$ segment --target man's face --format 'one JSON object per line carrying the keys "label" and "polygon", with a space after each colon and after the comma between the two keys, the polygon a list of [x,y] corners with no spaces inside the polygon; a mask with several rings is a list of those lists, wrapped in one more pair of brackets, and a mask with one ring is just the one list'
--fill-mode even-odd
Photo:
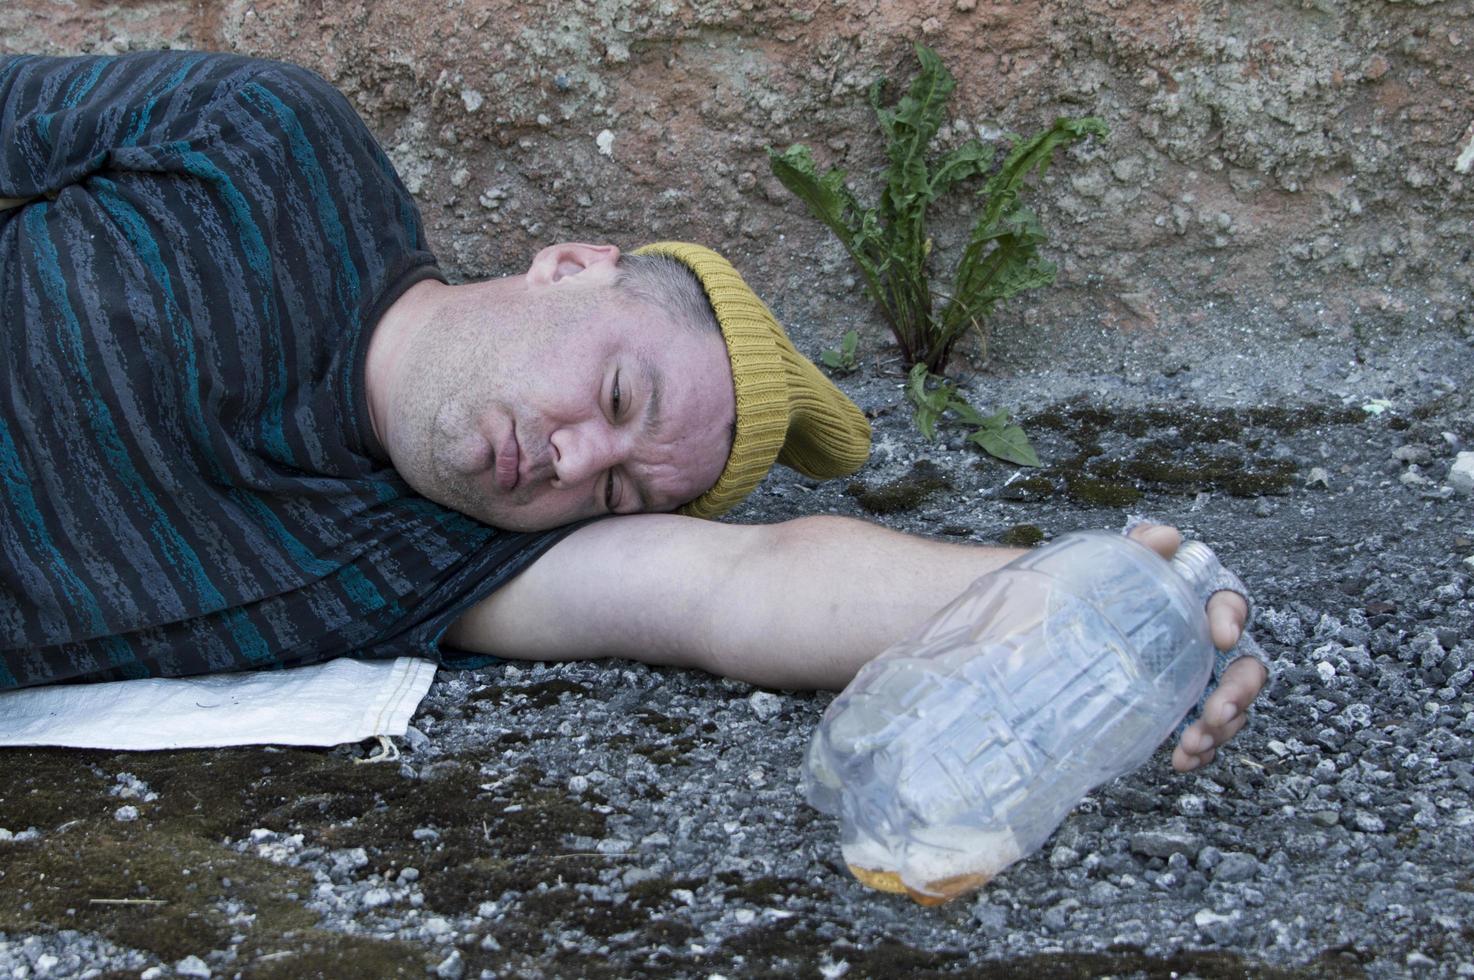
{"label": "man's face", "polygon": [[[440,309],[432,340],[415,351],[392,408],[389,446],[394,463],[406,480],[425,496],[495,526],[515,530],[540,530],[603,514],[671,511],[714,485],[728,457],[735,407],[728,357],[721,335],[672,322],[665,314],[624,298],[607,285],[568,283],[534,289],[524,310],[486,309],[482,303],[454,303]],[[596,289],[597,302],[573,290]]]}

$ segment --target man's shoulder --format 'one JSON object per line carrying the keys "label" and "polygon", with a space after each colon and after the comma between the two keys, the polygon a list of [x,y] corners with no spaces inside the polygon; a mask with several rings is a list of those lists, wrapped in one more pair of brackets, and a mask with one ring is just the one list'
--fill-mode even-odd
{"label": "man's shoulder", "polygon": [[336,119],[339,126],[357,126],[361,121],[338,90],[316,70],[289,62],[233,53],[190,50],[148,50],[115,55],[50,56],[18,55],[0,57],[0,84],[15,89],[23,104],[107,115],[134,113],[140,129],[127,142],[159,136],[159,125],[177,135],[181,127],[189,129],[215,118],[220,111],[246,111],[260,114],[307,113]]}

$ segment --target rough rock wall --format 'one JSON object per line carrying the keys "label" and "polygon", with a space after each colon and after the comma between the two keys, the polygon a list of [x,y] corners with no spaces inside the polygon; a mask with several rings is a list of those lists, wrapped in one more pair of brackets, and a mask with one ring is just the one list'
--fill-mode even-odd
{"label": "rough rock wall", "polygon": [[[1036,129],[1058,114],[1103,116],[1112,129],[1110,140],[1073,149],[1043,180],[1036,198],[1062,272],[1057,288],[1014,301],[999,317],[1000,330],[1040,326],[1238,341],[1249,336],[1343,336],[1355,347],[1371,333],[1420,326],[1474,333],[1471,223],[1474,201],[1474,6],[1465,0],[1167,0],[915,0],[535,0],[227,0],[8,0],[0,9],[0,51],[64,53],[191,45],[287,59],[317,68],[344,91],[374,128],[421,204],[434,245],[453,277],[512,271],[545,242],[565,238],[634,244],[655,236],[691,237],[728,251],[789,318],[808,321],[828,341],[838,320],[870,316],[840,249],[769,174],[763,148],[807,141],[822,164],[842,164],[865,192],[882,153],[864,91],[878,74],[908,80],[915,39],[935,47],[960,79],[944,141]],[[942,246],[965,231],[962,198],[951,198],[935,227]]]}

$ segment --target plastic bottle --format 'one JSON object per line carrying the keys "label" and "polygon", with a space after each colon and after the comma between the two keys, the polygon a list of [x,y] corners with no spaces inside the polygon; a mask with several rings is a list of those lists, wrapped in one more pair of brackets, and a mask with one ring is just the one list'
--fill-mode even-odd
{"label": "plastic bottle", "polygon": [[1210,677],[1215,654],[1205,612],[1205,588],[1220,567],[1210,548],[1185,541],[1170,564],[1141,543],[1099,531],[1070,534],[981,578],[913,635],[865,666],[829,707],[809,746],[802,779],[809,804],[840,819],[844,858],[857,878],[870,887],[907,894],[922,904],[936,904],[981,887],[1007,866],[1037,850],[1089,790],[1143,764],[1198,700]]}

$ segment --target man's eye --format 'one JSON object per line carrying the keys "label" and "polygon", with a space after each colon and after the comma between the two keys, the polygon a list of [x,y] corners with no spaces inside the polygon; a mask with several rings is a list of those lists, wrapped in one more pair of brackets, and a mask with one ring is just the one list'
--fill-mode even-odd
{"label": "man's eye", "polygon": [[611,469],[606,476],[605,499],[606,510],[612,513],[616,505],[614,493],[615,489],[615,483],[614,474]]}
{"label": "man's eye", "polygon": [[618,371],[614,377],[611,398],[611,403],[613,416],[617,419],[619,417],[622,401]]}

